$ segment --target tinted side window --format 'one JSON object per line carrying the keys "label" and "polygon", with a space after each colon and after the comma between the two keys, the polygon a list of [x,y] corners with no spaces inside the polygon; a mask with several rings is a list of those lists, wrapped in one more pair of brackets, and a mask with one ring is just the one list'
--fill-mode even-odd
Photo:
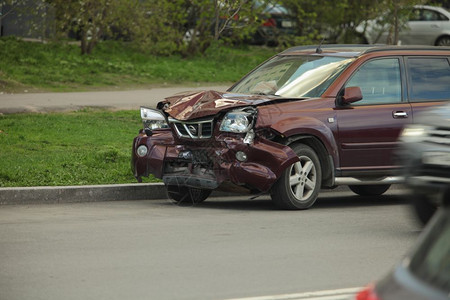
{"label": "tinted side window", "polygon": [[409,20],[412,21],[447,21],[448,19],[447,17],[436,11],[434,11],[426,9],[414,9],[411,14]]}
{"label": "tinted side window", "polygon": [[383,104],[390,103],[398,103],[402,101],[401,92],[401,82],[399,62],[397,58],[390,58],[388,59],[379,59],[370,61],[366,63],[355,72],[351,79],[347,82],[346,87],[357,86],[361,88],[363,100],[353,103],[353,105]]}
{"label": "tinted side window", "polygon": [[408,63],[409,85],[410,91],[409,95],[410,101],[416,102],[442,100],[450,100],[450,65],[447,58],[408,58]]}

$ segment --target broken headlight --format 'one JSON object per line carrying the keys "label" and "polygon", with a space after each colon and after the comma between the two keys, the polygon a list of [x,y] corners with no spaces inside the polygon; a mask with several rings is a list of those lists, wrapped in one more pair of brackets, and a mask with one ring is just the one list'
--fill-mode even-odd
{"label": "broken headlight", "polygon": [[164,116],[161,112],[157,110],[144,107],[141,107],[141,117],[143,122],[144,128],[144,129],[148,129],[153,130],[158,129],[169,128],[168,124]]}
{"label": "broken headlight", "polygon": [[253,126],[255,120],[256,110],[252,108],[244,108],[246,109],[235,110],[228,112],[223,119],[220,127],[220,131],[238,133],[245,133],[251,130]]}

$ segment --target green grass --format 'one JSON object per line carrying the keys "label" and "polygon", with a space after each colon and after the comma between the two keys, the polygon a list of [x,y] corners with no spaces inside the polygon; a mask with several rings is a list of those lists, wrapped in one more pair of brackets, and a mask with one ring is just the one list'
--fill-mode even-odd
{"label": "green grass", "polygon": [[237,80],[257,65],[275,53],[275,49],[245,46],[236,48],[224,47],[211,47],[206,54],[186,59],[179,56],[159,57],[133,50],[127,44],[115,41],[106,41],[99,43],[92,55],[81,55],[79,46],[66,43],[52,43],[26,42],[12,38],[0,38],[0,91],[9,92],[24,89],[31,91],[74,91],[114,87],[127,88],[146,85],[163,84],[181,84],[198,82],[203,83],[229,83]]}
{"label": "green grass", "polygon": [[[0,187],[77,185],[94,184],[137,183],[130,169],[131,148],[133,139],[141,126],[139,111],[123,111],[113,112],[101,110],[84,109],[76,112],[65,113],[31,114],[22,114],[0,115]],[[147,178],[146,182],[157,181],[153,178]]]}
{"label": "green grass", "polygon": [[[73,91],[116,88],[132,88],[158,84],[225,83],[234,82],[257,65],[275,53],[274,49],[251,47],[234,48],[220,47],[211,47],[205,55],[184,59],[178,56],[158,57],[138,52],[119,42],[101,42],[91,56],[82,56],[78,46],[69,44],[25,42],[12,38],[0,38],[0,92]],[[141,127],[139,111],[124,111],[114,112],[99,110],[85,109],[80,111],[68,113],[26,114],[0,114],[0,187],[75,185],[125,183],[136,183],[131,171],[130,164],[132,142]],[[156,178],[150,177],[146,182],[154,182]]]}

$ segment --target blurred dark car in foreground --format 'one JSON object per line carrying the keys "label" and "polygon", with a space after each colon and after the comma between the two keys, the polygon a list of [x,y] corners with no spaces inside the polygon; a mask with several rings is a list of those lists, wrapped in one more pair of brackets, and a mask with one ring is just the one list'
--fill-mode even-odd
{"label": "blurred dark car in foreground", "polygon": [[214,189],[223,189],[256,195],[269,192],[275,205],[284,209],[307,209],[314,204],[321,188],[333,188],[339,185],[347,185],[358,195],[377,196],[387,191],[392,183],[402,182],[396,175],[401,166],[394,163],[393,156],[398,146],[398,138],[404,126],[413,123],[413,116],[425,109],[450,100],[450,47],[429,47],[328,45],[322,47],[312,46],[291,48],[280,53],[259,66],[225,92],[209,91],[195,91],[169,97],[158,103],[156,109],[141,107],[143,126],[133,143],[132,169],[138,181],[151,174],[165,182],[169,196],[177,202],[186,201],[197,203],[204,201]]}
{"label": "blurred dark car in foreground", "polygon": [[[450,204],[450,105],[448,104],[421,113],[416,116],[415,124],[405,127],[400,137],[402,142],[399,153],[399,159],[405,167],[404,172],[406,183],[412,191],[412,199],[415,210],[420,220],[424,223],[428,221],[439,206]],[[450,88],[450,77],[449,80],[449,90]]]}
{"label": "blurred dark car in foreground", "polygon": [[363,290],[356,296],[355,300],[448,300],[450,297],[450,208],[441,208],[427,226],[420,236],[415,248],[386,276],[381,280],[375,284],[369,286]]}

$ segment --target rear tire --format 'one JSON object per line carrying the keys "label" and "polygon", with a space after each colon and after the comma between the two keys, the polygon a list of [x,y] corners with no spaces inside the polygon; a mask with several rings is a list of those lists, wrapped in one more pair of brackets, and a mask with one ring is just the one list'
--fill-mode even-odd
{"label": "rear tire", "polygon": [[208,198],[212,191],[213,190],[209,190],[182,186],[171,185],[166,187],[167,191],[167,196],[171,199],[178,204],[184,203],[193,204],[197,204],[202,202]]}
{"label": "rear tire", "polygon": [[320,160],[314,150],[310,147],[304,144],[296,144],[291,147],[301,160],[293,164],[287,168],[277,182],[273,186],[271,190],[271,197],[274,204],[280,208],[292,210],[306,209],[312,206],[316,202],[321,185],[322,176]]}
{"label": "rear tire", "polygon": [[387,191],[390,187],[389,183],[386,185],[349,185],[350,190],[359,195],[364,196],[377,196],[381,195]]}
{"label": "rear tire", "polygon": [[436,46],[450,46],[450,36],[446,36],[439,38],[436,42]]}

